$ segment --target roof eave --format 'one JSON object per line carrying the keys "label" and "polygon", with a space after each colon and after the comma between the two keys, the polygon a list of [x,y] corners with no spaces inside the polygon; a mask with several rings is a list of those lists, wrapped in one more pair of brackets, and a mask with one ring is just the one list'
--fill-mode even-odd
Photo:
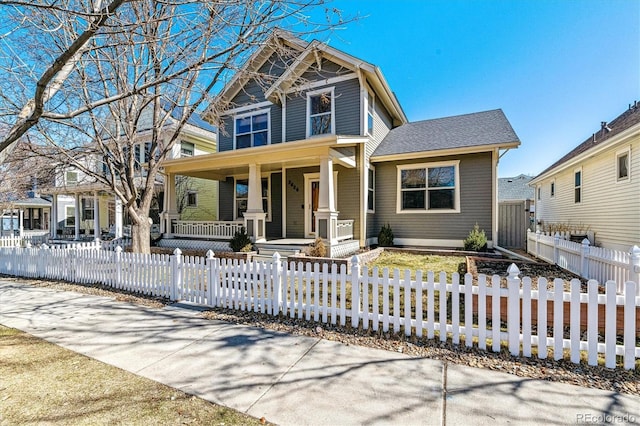
{"label": "roof eave", "polygon": [[520,140],[507,143],[500,143],[454,148],[449,148],[434,150],[419,151],[382,155],[375,155],[370,158],[371,162],[397,161],[411,159],[429,157],[438,157],[454,155],[468,154],[493,151],[496,149],[506,149],[517,148],[520,144]]}
{"label": "roof eave", "polygon": [[619,143],[623,143],[628,139],[640,134],[640,123],[638,123],[625,130],[605,141],[563,162],[533,178],[529,183],[529,185],[534,185],[550,177],[551,176],[571,167],[587,158],[597,154]]}

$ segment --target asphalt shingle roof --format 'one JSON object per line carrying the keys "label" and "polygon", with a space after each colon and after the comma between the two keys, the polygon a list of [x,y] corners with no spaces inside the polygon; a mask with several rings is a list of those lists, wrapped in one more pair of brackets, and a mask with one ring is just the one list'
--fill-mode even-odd
{"label": "asphalt shingle roof", "polygon": [[500,178],[498,180],[498,197],[499,201],[508,200],[522,200],[533,199],[535,193],[534,188],[529,186],[528,184],[533,178],[533,176],[529,176],[522,174],[514,177]]}
{"label": "asphalt shingle roof", "polygon": [[601,128],[601,130],[595,133],[582,143],[554,163],[543,171],[536,177],[540,176],[557,167],[563,163],[567,162],[590,149],[603,143],[625,130],[640,122],[640,103],[637,102],[632,105],[623,113],[612,121],[607,124],[608,130]]}
{"label": "asphalt shingle roof", "polygon": [[391,130],[372,155],[379,156],[460,148],[464,148],[515,142],[519,143],[519,139],[501,109],[494,110],[408,123]]}

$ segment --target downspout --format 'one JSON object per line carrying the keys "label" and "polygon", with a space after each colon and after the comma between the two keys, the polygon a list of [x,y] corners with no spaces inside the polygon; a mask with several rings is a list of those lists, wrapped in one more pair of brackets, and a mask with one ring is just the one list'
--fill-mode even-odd
{"label": "downspout", "polygon": [[[367,145],[366,142],[363,148],[361,144],[355,148],[359,150],[359,160],[356,166],[360,168],[359,178],[360,204],[359,214],[360,214],[360,233],[359,243],[360,247],[365,247],[367,239],[366,231],[367,227],[367,205],[365,197],[367,193],[365,190],[367,171],[365,165],[366,151]],[[359,64],[356,67],[356,72],[358,77],[360,88],[360,130],[361,136],[365,134],[364,106],[365,86],[366,81],[361,68]]]}

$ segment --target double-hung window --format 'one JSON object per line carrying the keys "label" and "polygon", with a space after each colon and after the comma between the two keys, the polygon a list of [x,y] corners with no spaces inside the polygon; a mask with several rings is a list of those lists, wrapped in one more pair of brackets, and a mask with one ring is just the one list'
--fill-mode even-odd
{"label": "double-hung window", "polygon": [[582,171],[583,170],[579,169],[574,171],[574,203],[580,203],[582,199]]}
{"label": "double-hung window", "polygon": [[65,226],[68,227],[74,227],[75,225],[75,207],[73,206],[66,206],[65,211]]}
{"label": "double-hung window", "polygon": [[375,170],[369,167],[368,172],[368,178],[367,182],[368,188],[368,192],[367,203],[369,212],[375,212]]}
{"label": "double-hung window", "polygon": [[261,146],[269,144],[269,111],[259,111],[235,117],[235,145],[236,149]]}
{"label": "double-hung window", "polygon": [[65,184],[68,185],[74,185],[78,183],[78,172],[74,171],[66,171],[65,176]]}
{"label": "double-hung window", "polygon": [[616,171],[617,181],[624,181],[629,179],[629,160],[630,156],[629,153],[629,149],[625,149],[625,150],[618,152],[616,156]]}
{"label": "double-hung window", "polygon": [[375,97],[371,92],[367,92],[366,99],[366,108],[367,112],[366,119],[366,133],[370,136],[374,136],[374,107]]}
{"label": "double-hung window", "polygon": [[398,166],[398,199],[397,212],[459,212],[459,161],[453,162],[433,163]]}
{"label": "double-hung window", "polygon": [[[249,188],[248,179],[236,179],[235,188],[235,216],[236,220],[242,219],[248,208],[248,192]],[[267,213],[267,220],[270,221],[270,215],[269,178],[266,177],[261,179],[261,188],[262,208],[264,213]]]}
{"label": "double-hung window", "polygon": [[552,180],[550,184],[550,197],[553,198],[555,197],[555,180]]}
{"label": "double-hung window", "polygon": [[194,144],[189,142],[181,141],[180,148],[181,153],[180,154],[181,158],[194,156]]}
{"label": "double-hung window", "polygon": [[195,191],[187,191],[187,197],[186,201],[187,207],[197,207],[197,192]]}
{"label": "double-hung window", "polygon": [[85,220],[93,220],[94,218],[94,201],[91,199],[82,198],[82,219]]}
{"label": "double-hung window", "polygon": [[334,88],[329,88],[307,93],[307,137],[328,134],[335,134],[335,123],[334,114],[335,110],[334,99]]}

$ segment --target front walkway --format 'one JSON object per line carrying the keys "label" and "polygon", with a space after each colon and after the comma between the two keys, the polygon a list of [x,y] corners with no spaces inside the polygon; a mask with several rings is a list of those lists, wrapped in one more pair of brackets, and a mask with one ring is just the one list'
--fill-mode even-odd
{"label": "front walkway", "polygon": [[0,279],[0,324],[19,329],[80,353],[211,401],[281,425],[324,424],[404,424],[408,425],[481,424],[550,424],[593,423],[600,415],[640,422],[640,398],[617,393],[531,379],[427,359],[412,358],[399,353],[348,345],[310,337],[288,335],[252,327],[202,319],[197,310],[178,304],[162,309],[147,308],[105,298],[30,286]]}

